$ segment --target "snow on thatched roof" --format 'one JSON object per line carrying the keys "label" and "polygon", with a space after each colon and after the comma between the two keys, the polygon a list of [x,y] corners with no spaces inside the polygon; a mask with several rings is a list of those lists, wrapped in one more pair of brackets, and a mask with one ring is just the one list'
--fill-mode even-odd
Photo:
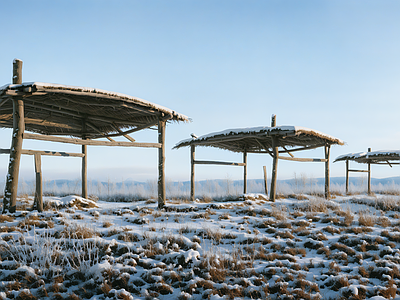
{"label": "snow on thatched roof", "polygon": [[[12,97],[23,97],[25,105],[25,125],[27,130],[44,134],[60,134],[80,137],[84,135],[88,138],[95,138],[100,134],[117,133],[122,129],[139,127],[154,123],[160,118],[176,121],[189,121],[189,118],[170,109],[139,98],[123,94],[99,89],[38,82],[30,82],[19,84],[10,84],[0,87],[0,127],[12,127],[12,101],[6,101]],[[85,129],[81,128],[83,118],[89,124]]]}
{"label": "snow on thatched roof", "polygon": [[192,145],[216,147],[236,152],[242,152],[246,149],[247,152],[256,151],[261,151],[269,148],[272,149],[272,137],[276,137],[278,147],[294,147],[298,146],[307,147],[316,147],[323,146],[327,144],[337,144],[341,145],[345,144],[342,140],[315,130],[303,127],[295,126],[277,126],[273,127],[261,126],[259,127],[229,129],[204,135],[197,138],[182,140],[173,147],[176,149]]}
{"label": "snow on thatched roof", "polygon": [[337,157],[334,162],[341,161],[352,160],[361,163],[370,163],[385,162],[393,160],[400,160],[400,150],[378,150],[380,151],[351,153],[343,155]]}

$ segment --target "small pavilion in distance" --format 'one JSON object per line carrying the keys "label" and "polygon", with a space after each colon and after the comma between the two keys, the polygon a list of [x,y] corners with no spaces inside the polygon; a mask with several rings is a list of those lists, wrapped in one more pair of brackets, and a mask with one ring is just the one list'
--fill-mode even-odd
{"label": "small pavilion in distance", "polygon": [[[368,148],[368,152],[362,152],[345,154],[340,156],[336,158],[334,162],[342,161],[346,161],[346,188],[345,190],[347,195],[349,192],[349,172],[363,172],[368,173],[368,186],[367,190],[368,194],[372,194],[371,185],[371,164],[380,165],[387,165],[391,167],[394,165],[400,165],[400,150],[385,150],[371,151],[371,148]],[[367,170],[353,169],[349,169],[349,161],[354,161],[363,164],[367,164]]]}
{"label": "small pavilion in distance", "polygon": [[[270,193],[270,200],[275,201],[276,195],[277,173],[278,160],[280,159],[301,162],[321,162],[325,163],[325,198],[330,198],[329,185],[330,187],[329,170],[330,149],[331,145],[345,145],[342,140],[309,128],[294,126],[276,126],[276,116],[273,114],[270,128],[266,126],[247,128],[229,129],[219,132],[212,133],[190,139],[182,140],[174,146],[174,150],[184,147],[190,147],[191,151],[191,200],[194,201],[195,197],[195,165],[201,164],[212,165],[221,165],[240,166],[244,168],[244,193],[247,193],[247,154],[251,153],[258,154],[268,154],[273,158],[272,175]],[[232,162],[212,161],[196,160],[195,155],[195,149],[197,146],[212,147],[223,149],[243,154],[243,162]],[[298,158],[293,155],[294,152],[315,149],[318,148],[324,148],[324,158]],[[280,154],[287,154],[286,156]]]}

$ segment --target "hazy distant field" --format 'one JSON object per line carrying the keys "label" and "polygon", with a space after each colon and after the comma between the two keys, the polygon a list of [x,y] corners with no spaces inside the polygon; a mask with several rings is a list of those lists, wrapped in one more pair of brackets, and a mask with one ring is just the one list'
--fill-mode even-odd
{"label": "hazy distant field", "polygon": [[[157,194],[157,183],[155,180],[151,181],[141,182],[126,181],[122,182],[108,181],[98,181],[88,180],[88,186],[89,194],[104,199],[127,199],[131,198],[140,199],[155,198]],[[209,180],[196,182],[196,196],[204,198],[205,197],[221,198],[230,196],[237,197],[243,193],[243,182],[240,180],[220,179],[222,180]],[[292,194],[307,194],[322,195],[324,191],[324,180],[320,178],[309,178],[303,175],[301,175],[289,180],[278,180],[278,193],[282,196],[286,196]],[[80,179],[74,180],[48,180],[44,179],[43,185],[44,193],[48,195],[55,195],[59,196],[75,194],[80,196],[81,190],[81,184]],[[372,179],[372,190],[377,193],[392,194],[400,194],[400,177],[392,177],[383,179]],[[171,198],[188,198],[190,194],[190,182],[177,182],[166,180],[166,187],[167,197]],[[350,179],[350,192],[354,194],[361,193],[365,193],[367,189],[367,179],[363,177],[354,177]],[[345,177],[338,177],[336,178],[331,178],[331,192],[335,194],[344,194],[345,190]],[[248,180],[248,193],[264,193],[264,183],[262,179],[256,180]],[[33,195],[34,191],[34,182],[25,181],[21,178],[19,186],[19,195]],[[0,195],[3,191],[4,183],[0,183]]]}

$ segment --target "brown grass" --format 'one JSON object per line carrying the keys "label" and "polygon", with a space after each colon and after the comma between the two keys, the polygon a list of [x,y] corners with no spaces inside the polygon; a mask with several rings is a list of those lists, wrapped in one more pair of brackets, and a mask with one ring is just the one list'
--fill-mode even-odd
{"label": "brown grass", "polygon": [[376,222],[379,226],[384,227],[389,227],[391,226],[391,222],[390,222],[389,218],[386,217],[386,216],[382,216],[378,218],[377,218]]}
{"label": "brown grass", "polygon": [[86,202],[86,201],[84,202],[79,199],[74,199],[74,201],[68,205],[71,207],[75,207],[74,206],[78,209],[82,210],[85,209],[94,208],[98,208],[97,204],[94,204],[96,203],[90,201]]}
{"label": "brown grass", "polygon": [[373,227],[376,223],[376,222],[377,217],[369,213],[364,212],[360,212],[359,215],[358,221],[360,226],[366,226]]}
{"label": "brown grass", "polygon": [[270,213],[270,216],[275,218],[276,220],[280,221],[284,221],[288,218],[287,217],[286,207],[281,206],[279,207],[273,207]]}
{"label": "brown grass", "polygon": [[373,229],[369,227],[353,227],[346,230],[347,233],[352,233],[357,234],[371,232],[373,231]]}
{"label": "brown grass", "polygon": [[104,228],[108,228],[112,226],[114,224],[108,221],[104,221],[106,222],[103,222],[103,226]]}
{"label": "brown grass", "polygon": [[59,233],[60,237],[71,238],[80,239],[84,239],[91,238],[96,236],[100,236],[100,234],[93,229],[80,225],[69,225],[65,226],[63,230]]}
{"label": "brown grass", "polygon": [[37,216],[32,215],[27,217],[23,220],[18,223],[18,226],[22,228],[28,227],[29,229],[30,227],[31,226],[35,226],[39,227],[41,223],[41,219]]}
{"label": "brown grass", "polygon": [[16,219],[12,216],[10,216],[2,214],[1,216],[0,214],[0,223],[9,222],[15,221],[13,220]]}

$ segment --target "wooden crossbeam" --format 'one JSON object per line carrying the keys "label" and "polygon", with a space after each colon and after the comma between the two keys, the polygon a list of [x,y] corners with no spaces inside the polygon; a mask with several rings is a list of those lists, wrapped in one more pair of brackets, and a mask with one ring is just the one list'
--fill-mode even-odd
{"label": "wooden crossbeam", "polygon": [[[40,155],[53,156],[72,157],[84,157],[85,155],[81,153],[72,153],[53,151],[42,151],[34,150],[22,149],[22,154],[27,155],[35,155],[39,154]],[[10,153],[10,149],[0,149],[0,154],[8,154]]]}
{"label": "wooden crossbeam", "polygon": [[4,105],[8,100],[10,100],[12,99],[8,97],[6,98],[1,99],[0,103],[0,107]]}
{"label": "wooden crossbeam", "polygon": [[281,153],[286,153],[290,151],[291,152],[301,151],[306,150],[310,150],[322,147],[325,145],[321,145],[319,146],[309,146],[298,148],[296,148],[288,150],[282,150],[278,152]]}
{"label": "wooden crossbeam", "polygon": [[[119,129],[116,130],[120,132],[121,133],[108,134],[104,136],[113,137],[124,135],[124,136],[129,134],[132,133],[149,128],[158,124],[159,120],[157,119],[155,120],[150,122],[146,124],[140,126],[136,126],[135,128],[128,130],[124,131],[120,131]],[[166,121],[173,118],[173,116],[171,115],[167,115],[162,118],[161,117],[161,121]],[[93,138],[97,138],[97,135],[96,137]],[[115,124],[114,125],[115,127]]]}
{"label": "wooden crossbeam", "polygon": [[363,172],[367,173],[370,171],[366,170],[362,170],[350,169],[347,171],[352,172]]}
{"label": "wooden crossbeam", "polygon": [[273,157],[273,153],[267,148],[269,147],[267,147],[261,143],[258,139],[255,139],[258,144],[272,157]]}
{"label": "wooden crossbeam", "polygon": [[109,146],[133,147],[152,148],[161,148],[161,143],[153,143],[121,142],[117,141],[113,142],[107,141],[103,141],[85,140],[69,138],[62,137],[50,136],[36,134],[24,133],[23,139],[29,139],[47,141],[66,143],[70,144],[83,145]]}
{"label": "wooden crossbeam", "polygon": [[76,125],[66,124],[53,122],[42,119],[25,118],[25,124],[35,125],[44,126],[49,126],[66,129],[69,129],[76,130],[81,128]]}
{"label": "wooden crossbeam", "polygon": [[303,162],[327,162],[327,159],[311,158],[300,158],[290,157],[280,156],[277,158],[284,160],[294,161]]}
{"label": "wooden crossbeam", "polygon": [[107,136],[103,135],[103,134],[96,126],[91,123],[87,121],[85,121],[85,123],[86,125],[94,130],[100,134],[104,137],[108,139],[109,141],[114,142],[116,141],[111,138]]}
{"label": "wooden crossbeam", "polygon": [[218,161],[210,161],[194,160],[193,163],[195,164],[199,164],[216,165],[220,165],[237,166],[244,166],[247,164],[243,163],[228,162]]}
{"label": "wooden crossbeam", "polygon": [[[293,158],[294,158],[294,155],[288,150],[287,150],[285,146],[282,146],[282,147],[286,152],[287,153]],[[279,151],[278,152],[279,154]]]}
{"label": "wooden crossbeam", "polygon": [[[134,139],[127,134],[126,134],[122,131],[114,124],[112,124],[112,126],[114,129],[115,130],[119,132],[121,136],[122,135],[123,136],[127,139],[132,142],[135,142],[135,139]],[[107,138],[109,138],[108,136]]]}

